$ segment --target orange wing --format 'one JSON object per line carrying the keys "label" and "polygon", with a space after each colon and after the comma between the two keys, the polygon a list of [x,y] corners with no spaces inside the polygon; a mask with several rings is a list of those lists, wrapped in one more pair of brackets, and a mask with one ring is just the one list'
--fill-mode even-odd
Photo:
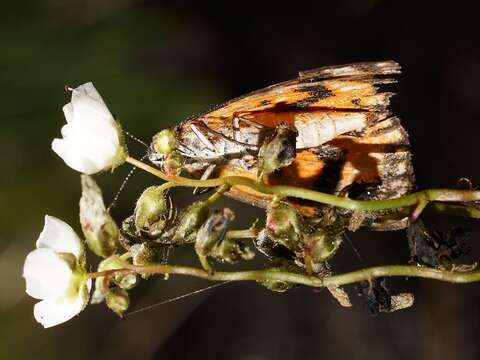
{"label": "orange wing", "polygon": [[[300,150],[297,145],[297,156],[293,163],[267,178],[269,184],[286,184],[306,187],[333,193],[348,192],[351,197],[377,199],[399,197],[410,191],[413,186],[413,172],[407,134],[396,117],[391,117],[388,108],[391,92],[379,92],[378,86],[395,82],[389,75],[400,73],[400,66],[391,60],[386,62],[361,63],[321,68],[300,73],[297,79],[277,84],[232,100],[198,116],[188,119],[177,127],[177,131],[188,128],[191,123],[201,121],[211,129],[220,133],[224,129],[232,126],[232,119],[238,116],[265,127],[274,127],[283,122],[304,129],[305,139],[297,136],[297,144],[305,144]],[[243,187],[235,187],[228,194],[233,197],[263,208],[271,201],[270,197]],[[322,142],[321,125],[325,119],[331,119],[336,125],[344,122],[362,124],[353,131],[347,131]],[[256,178],[257,171],[255,167],[247,169],[228,163],[217,167],[215,176],[241,175]],[[297,205],[306,216],[314,216],[319,210],[318,206],[298,201]],[[320,139],[318,146],[308,146],[315,143],[315,139]],[[197,177],[199,171],[192,171]]]}

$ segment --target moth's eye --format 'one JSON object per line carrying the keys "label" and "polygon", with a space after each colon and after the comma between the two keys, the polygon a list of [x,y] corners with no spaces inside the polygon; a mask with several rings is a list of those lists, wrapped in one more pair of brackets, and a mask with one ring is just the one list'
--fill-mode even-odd
{"label": "moth's eye", "polygon": [[172,129],[165,129],[153,136],[152,142],[152,147],[157,153],[167,155],[171,153],[175,149],[176,145],[176,140],[175,135]]}

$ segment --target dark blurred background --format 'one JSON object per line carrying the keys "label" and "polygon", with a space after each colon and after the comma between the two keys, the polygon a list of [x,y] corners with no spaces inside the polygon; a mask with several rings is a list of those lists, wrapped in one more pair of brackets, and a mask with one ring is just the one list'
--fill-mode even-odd
{"label": "dark blurred background", "polygon": [[[413,290],[417,300],[414,308],[371,318],[353,286],[347,289],[355,303],[352,309],[341,308],[327,293],[299,287],[282,294],[272,293],[253,283],[230,283],[210,291],[120,319],[102,305],[91,306],[70,322],[46,331],[33,320],[33,300],[25,296],[21,274],[24,258],[41,230],[45,212],[64,219],[78,229],[79,176],[64,165],[49,147],[64,121],[61,107],[70,100],[62,87],[93,81],[126,130],[147,141],[154,133],[212,105],[254,89],[294,77],[298,70],[357,61],[394,59],[404,67],[393,105],[411,136],[418,187],[456,187],[458,178],[467,177],[476,185],[480,176],[476,155],[480,110],[480,48],[475,23],[455,15],[439,20],[432,10],[381,0],[302,3],[212,2],[109,0],[50,0],[38,1],[16,0],[0,4],[0,319],[0,359],[77,359],[94,358],[117,359],[243,359],[247,360],[340,358],[345,359],[479,359],[480,284],[455,285],[426,280],[393,279],[387,283],[393,290]],[[332,265],[338,271],[383,264],[405,263],[410,259],[404,232],[376,233],[362,231],[349,235],[362,257],[360,261],[349,246],[345,244]],[[132,292],[132,310],[209,285],[197,279],[170,277],[170,281],[150,280]],[[157,182],[153,177],[138,173],[132,178],[113,213],[119,220],[132,212],[134,201],[143,188]],[[474,227],[473,252],[467,262],[480,257],[480,226],[472,220],[437,215],[424,218],[440,231],[455,225]],[[114,173],[97,176],[107,199],[112,199],[129,168],[123,167]],[[239,228],[263,213],[226,201],[236,208]],[[185,264],[195,263],[189,251],[179,250],[170,261]],[[184,204],[192,200],[190,191],[175,192],[177,203]],[[143,148],[131,143],[131,151],[141,157]]]}

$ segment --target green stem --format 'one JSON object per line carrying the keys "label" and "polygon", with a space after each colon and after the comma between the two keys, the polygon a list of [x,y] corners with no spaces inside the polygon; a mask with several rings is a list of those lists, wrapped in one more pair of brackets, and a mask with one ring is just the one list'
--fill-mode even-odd
{"label": "green stem", "polygon": [[442,270],[410,265],[392,265],[373,267],[347,273],[322,277],[282,271],[274,268],[272,269],[228,272],[218,271],[213,272],[191,267],[158,264],[149,266],[139,266],[129,265],[125,269],[111,270],[105,272],[89,273],[92,278],[101,276],[112,275],[113,272],[135,272],[141,274],[169,274],[187,275],[214,281],[281,281],[315,287],[326,287],[346,285],[379,277],[414,277],[430,279],[453,283],[467,283],[480,281],[480,271],[463,272]]}
{"label": "green stem", "polygon": [[[303,188],[284,185],[269,185],[255,181],[246,177],[234,176],[204,180],[196,180],[178,176],[170,177],[158,170],[138,160],[128,157],[127,162],[156,176],[167,181],[175,183],[176,186],[193,187],[217,187],[222,185],[235,186],[246,186],[263,193],[285,197],[291,197],[308,200],[328,205],[352,210],[375,211],[415,206],[420,203],[425,204],[433,201],[442,202],[467,202],[480,200],[480,191],[447,189],[429,189],[409,194],[399,198],[382,200],[356,200]],[[477,215],[477,212],[471,211],[465,212]],[[442,208],[437,206],[438,209]]]}
{"label": "green stem", "polygon": [[223,194],[229,190],[230,186],[227,184],[223,184],[217,191],[206,200],[206,202],[208,205],[213,203],[220,199]]}
{"label": "green stem", "polygon": [[253,227],[253,228],[246,229],[242,230],[231,230],[227,231],[226,236],[227,238],[232,239],[239,239],[256,238],[261,230],[261,229]]}
{"label": "green stem", "polygon": [[473,218],[480,219],[480,210],[474,207],[469,206],[460,204],[445,203],[435,202],[431,202],[428,206],[426,210],[435,212],[448,214],[453,215],[463,216]]}

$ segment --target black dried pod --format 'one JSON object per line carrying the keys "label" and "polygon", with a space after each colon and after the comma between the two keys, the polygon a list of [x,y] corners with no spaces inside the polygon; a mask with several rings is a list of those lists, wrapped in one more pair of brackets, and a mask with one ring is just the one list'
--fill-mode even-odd
{"label": "black dried pod", "polygon": [[357,288],[359,296],[363,297],[365,299],[368,312],[372,316],[377,316],[381,312],[388,313],[392,311],[392,298],[387,288],[386,287],[384,278],[376,278],[369,281],[365,281],[361,282]]}
{"label": "black dried pod", "polygon": [[407,234],[409,245],[411,260],[416,263],[432,267],[437,267],[438,265],[437,253],[439,236],[437,233],[429,231],[423,223],[422,221],[418,220],[411,223],[407,229]]}
{"label": "black dried pod", "polygon": [[472,233],[470,229],[454,227],[445,236],[437,232],[429,230],[421,221],[414,221],[407,230],[407,234],[412,261],[422,265],[438,268],[451,269],[454,260],[464,255],[468,254],[471,249],[466,243],[471,237]]}
{"label": "black dried pod", "polygon": [[446,251],[442,249],[442,252],[446,252],[446,254],[442,254],[453,260],[468,254],[471,250],[471,246],[467,244],[472,237],[472,229],[468,228],[460,227],[454,227],[450,229],[445,237],[445,246],[448,250]]}
{"label": "black dried pod", "polygon": [[262,229],[264,230],[260,231],[257,237],[254,241],[255,246],[257,250],[271,260],[280,258],[287,259],[291,259],[294,257],[294,253],[289,250],[284,246],[275,242],[269,235],[267,229]]}

